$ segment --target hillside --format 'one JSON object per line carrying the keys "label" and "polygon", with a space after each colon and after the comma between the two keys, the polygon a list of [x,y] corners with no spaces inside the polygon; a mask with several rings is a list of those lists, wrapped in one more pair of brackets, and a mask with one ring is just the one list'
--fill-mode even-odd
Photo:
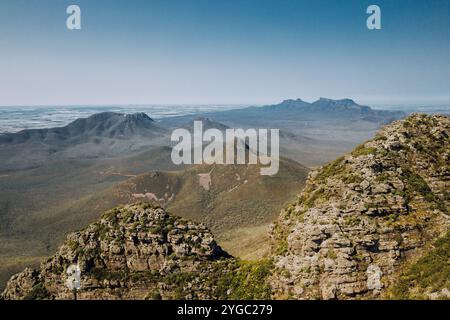
{"label": "hillside", "polygon": [[6,281],[12,274],[22,270],[24,266],[38,265],[39,261],[51,254],[61,242],[66,234],[84,227],[89,223],[97,219],[102,211],[93,211],[89,212],[71,211],[78,203],[119,183],[145,172],[153,170],[169,170],[184,169],[176,166],[170,161],[171,148],[166,148],[154,148],[142,153],[115,159],[66,160],[57,162],[50,162],[38,168],[0,174],[0,290],[4,288]]}
{"label": "hillside", "polygon": [[[101,212],[117,205],[152,200],[151,192],[158,196],[158,203],[170,209],[179,210],[180,214],[203,222],[213,229],[221,242],[234,255],[254,259],[268,253],[268,246],[261,246],[255,251],[255,242],[268,243],[267,226],[275,217],[276,213],[301,187],[306,177],[306,168],[290,160],[281,160],[281,172],[274,178],[261,177],[254,167],[250,170],[242,166],[217,167],[212,174],[212,189],[207,191],[199,185],[200,177],[204,182],[213,167],[201,166],[185,173],[186,166],[175,166],[170,159],[170,131],[144,114],[127,115],[112,113],[104,113],[77,120],[65,127],[39,130],[26,130],[12,135],[1,135],[0,152],[1,163],[0,174],[0,290],[11,275],[28,266],[36,266],[38,262],[53,252],[67,233],[81,229],[98,218]],[[226,126],[205,118],[195,118],[203,121],[205,128],[214,127],[224,130]],[[165,180],[171,183],[170,187],[175,197],[171,201],[159,201],[167,194]],[[119,184],[129,179],[136,182],[137,188],[131,183]],[[192,129],[192,122],[188,121],[182,127]],[[279,184],[285,185],[285,192],[281,192]],[[190,203],[185,208],[183,202]],[[251,188],[259,192],[252,193]],[[219,175],[227,177],[223,180]]]}
{"label": "hillside", "polygon": [[[42,264],[38,270],[27,269],[12,277],[1,297],[5,299],[72,299],[75,293],[67,287],[69,282],[79,282],[78,299],[222,299],[239,297],[251,299],[268,297],[268,287],[264,284],[269,268],[267,264],[253,264],[243,263],[231,257],[216,244],[211,233],[205,226],[170,215],[161,208],[148,205],[134,205],[115,209],[105,212],[99,221],[90,225],[82,231],[70,234],[55,255]],[[70,275],[71,270],[79,270],[79,279]]]}
{"label": "hillside", "polygon": [[168,135],[169,131],[142,112],[128,115],[109,112],[105,112],[76,120],[64,127],[43,129],[30,129],[15,133],[0,135],[0,160],[2,164],[0,171],[5,172],[35,168],[56,161],[78,159],[89,159],[104,158],[135,154],[145,148],[165,145],[162,140]]}
{"label": "hillside", "polygon": [[[280,209],[291,199],[297,195],[298,190],[302,188],[309,170],[296,162],[286,159],[281,159],[279,173],[272,177],[260,175],[260,167],[256,165],[197,165],[183,171],[154,171],[136,176],[114,186],[77,202],[65,210],[63,223],[68,223],[68,217],[73,216],[88,223],[95,220],[101,212],[115,206],[140,202],[146,202],[159,205],[184,218],[195,220],[203,223],[212,230],[226,250],[239,257],[255,259],[268,253],[268,244],[267,227],[276,217]],[[52,234],[49,229],[45,234]],[[267,245],[261,247],[261,242]]]}
{"label": "hillside", "polygon": [[[410,266],[433,246],[434,241],[444,236],[449,229],[450,151],[450,119],[445,116],[429,116],[416,114],[382,129],[374,139],[362,145],[349,154],[310,174],[306,185],[298,200],[283,210],[281,215],[271,229],[274,243],[276,269],[271,281],[275,297],[302,299],[320,298],[325,299],[378,298],[399,281],[403,282],[404,297],[413,297],[416,289],[404,287],[424,283],[419,278],[424,274],[414,271],[418,268],[429,269],[424,261],[419,260],[420,267]],[[441,260],[444,276],[440,282],[421,289],[422,297],[449,296],[448,264]],[[446,254],[440,253],[441,259],[448,259],[448,246],[444,247]],[[406,273],[398,279],[403,269]],[[403,281],[411,278],[411,283]]]}
{"label": "hillside", "polygon": [[[36,266],[40,261],[53,252],[62,241],[67,233],[83,228],[98,218],[102,212],[115,206],[139,202],[148,202],[160,205],[183,217],[202,222],[212,229],[218,240],[225,249],[235,256],[253,260],[268,254],[269,245],[268,227],[284,204],[297,195],[298,190],[302,188],[307,175],[308,169],[293,161],[286,159],[280,160],[280,172],[274,177],[260,176],[259,166],[195,166],[187,170],[173,171],[152,171],[142,174],[138,171],[150,170],[152,165],[156,168],[158,164],[153,162],[157,156],[170,158],[170,151],[157,151],[157,155],[151,152],[141,159],[130,158],[123,163],[110,161],[102,165],[85,165],[76,170],[75,163],[68,163],[59,170],[54,167],[29,173],[2,178],[4,189],[0,203],[6,205],[1,208],[0,225],[0,289],[10,276],[27,266]],[[44,188],[40,182],[47,181]],[[27,189],[22,188],[26,183]],[[169,159],[166,163],[171,164]]]}
{"label": "hillside", "polygon": [[87,118],[80,118],[63,127],[56,128],[36,129],[30,129],[21,131],[17,133],[7,134],[0,135],[0,145],[11,144],[19,144],[31,141],[36,143],[38,142],[56,146],[65,144],[69,145],[77,143],[81,143],[96,137],[125,139],[137,135],[149,137],[155,136],[159,133],[166,131],[161,127],[152,119],[144,113],[139,113],[126,115],[124,114],[109,112],[106,112],[93,115]]}
{"label": "hillside", "polygon": [[449,264],[450,258],[450,231],[446,235],[430,245],[426,252],[416,260],[406,264],[395,283],[387,292],[383,298],[394,299],[449,299],[450,295],[450,268]]}
{"label": "hillside", "polygon": [[[232,128],[280,128],[280,154],[299,162],[309,167],[314,167],[325,164],[340,156],[351,151],[358,145],[367,140],[372,138],[380,126],[388,124],[395,120],[404,118],[406,114],[400,111],[377,110],[370,107],[361,105],[351,99],[332,99],[322,98],[310,103],[297,98],[283,101],[279,104],[208,113],[201,115],[213,122],[218,122]],[[186,122],[194,120],[199,115],[188,115],[161,119],[160,124],[166,127],[177,128],[183,126]]]}

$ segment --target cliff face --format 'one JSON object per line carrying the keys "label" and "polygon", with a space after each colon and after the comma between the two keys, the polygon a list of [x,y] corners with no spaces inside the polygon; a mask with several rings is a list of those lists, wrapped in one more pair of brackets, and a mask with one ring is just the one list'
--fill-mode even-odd
{"label": "cliff face", "polygon": [[[308,299],[315,298],[331,299],[362,298],[379,298],[395,282],[402,267],[422,254],[432,243],[449,229],[450,151],[450,119],[444,116],[428,116],[415,114],[403,121],[396,122],[380,131],[374,139],[357,148],[353,152],[310,174],[305,188],[297,201],[283,211],[277,222],[273,225],[271,233],[274,243],[276,269],[271,281],[275,297]],[[434,288],[432,293],[423,288],[423,296],[447,295],[448,290],[444,288]]]}

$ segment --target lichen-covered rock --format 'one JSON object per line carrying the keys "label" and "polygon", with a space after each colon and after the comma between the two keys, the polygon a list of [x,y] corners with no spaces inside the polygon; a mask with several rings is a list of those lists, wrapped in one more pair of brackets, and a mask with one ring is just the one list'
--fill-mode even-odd
{"label": "lichen-covered rock", "polygon": [[12,300],[16,300],[25,298],[29,297],[35,287],[35,286],[39,284],[38,273],[34,270],[30,268],[26,268],[24,271],[11,277],[10,281],[8,282],[5,290],[3,296],[3,298]]}
{"label": "lichen-covered rock", "polygon": [[411,258],[418,255],[430,244],[431,240],[439,238],[449,229],[450,151],[450,120],[447,116],[414,114],[405,120],[396,122],[382,129],[373,140],[364,144],[351,153],[311,173],[306,186],[297,202],[286,208],[272,228],[271,235],[274,241],[276,271],[271,280],[275,297],[336,299],[357,298],[378,298],[395,280],[400,266]]}
{"label": "lichen-covered rock", "polygon": [[181,278],[183,285],[192,286],[194,290],[186,290],[188,296],[176,296],[186,298],[211,298],[215,287],[202,284],[193,284],[211,275],[208,273],[220,263],[224,272],[236,262],[224,252],[216,243],[211,233],[205,226],[172,216],[162,209],[145,204],[127,206],[111,210],[105,213],[100,220],[81,231],[70,234],[55,255],[42,264],[39,271],[27,269],[11,278],[3,294],[4,299],[34,299],[38,298],[59,299],[72,299],[74,294],[69,285],[70,279],[69,268],[74,265],[80,273],[80,289],[76,291],[78,299],[141,299],[147,297],[173,297],[176,291],[183,295],[184,291],[178,287]]}

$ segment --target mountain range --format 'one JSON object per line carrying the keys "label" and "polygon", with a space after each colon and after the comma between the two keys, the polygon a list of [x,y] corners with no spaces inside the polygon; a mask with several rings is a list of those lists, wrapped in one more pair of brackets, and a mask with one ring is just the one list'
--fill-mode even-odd
{"label": "mountain range", "polygon": [[49,161],[82,158],[86,159],[93,158],[117,157],[125,153],[135,153],[141,151],[146,147],[162,145],[161,139],[168,134],[168,130],[162,127],[144,113],[131,114],[129,115],[106,112],[86,118],[76,120],[65,127],[57,128],[25,130],[17,133],[0,135],[0,145],[2,165],[1,171],[23,169],[39,166]]}
{"label": "mountain range", "polygon": [[[384,127],[373,138],[326,165],[311,171],[298,197],[283,208],[269,230],[272,246],[268,256],[252,261],[246,261],[232,256],[219,246],[207,226],[172,215],[156,204],[142,204],[121,206],[107,211],[96,221],[79,231],[69,234],[54,255],[46,260],[36,269],[28,268],[10,279],[2,295],[2,299],[70,299],[74,294],[66,285],[68,278],[66,270],[75,264],[81,273],[81,287],[76,293],[79,299],[378,299],[450,299],[449,281],[450,179],[450,120],[447,116],[415,114],[407,118]],[[138,190],[138,180],[124,190]],[[205,192],[210,184],[207,178],[200,185]]]}
{"label": "mountain range", "polygon": [[[197,119],[203,120],[208,128],[213,126],[223,130],[228,127],[235,128],[269,128],[278,128],[283,132],[290,149],[300,150],[298,156],[292,158],[304,158],[309,166],[311,161],[301,150],[318,148],[336,150],[337,141],[331,146],[329,142],[338,130],[348,129],[349,125],[357,132],[351,138],[347,136],[340,142],[349,143],[372,134],[381,125],[402,117],[405,113],[378,110],[374,110],[369,107],[359,105],[350,99],[334,100],[322,98],[310,104],[301,100],[286,100],[277,105],[262,107],[254,107],[196,115],[165,118],[158,122],[143,113],[125,115],[109,112],[99,113],[87,118],[79,119],[62,128],[36,129],[23,130],[17,133],[0,135],[0,158],[2,165],[0,171],[10,171],[34,168],[51,161],[71,159],[86,159],[120,157],[124,155],[136,154],[152,147],[170,146],[170,132],[175,128],[193,127],[190,123]],[[293,143],[299,142],[304,144],[293,148]],[[347,148],[343,145],[340,149]],[[313,166],[318,161],[313,161]]]}
{"label": "mountain range", "polygon": [[[297,193],[305,181],[307,168],[321,165],[345,153],[373,135],[380,126],[403,114],[393,112],[381,112],[344,100],[321,100],[312,104],[297,101],[286,101],[277,106],[253,107],[244,109],[168,118],[156,121],[145,114],[126,115],[108,112],[77,120],[62,128],[24,130],[15,134],[0,134],[0,273],[0,284],[13,273],[29,265],[35,266],[59,245],[67,233],[80,229],[92,222],[105,210],[113,206],[139,201],[157,200],[157,204],[177,211],[180,215],[203,222],[213,231],[226,249],[235,255],[253,259],[266,255],[268,246],[258,246],[263,249],[254,251],[258,243],[269,243],[266,231],[268,223],[274,219],[278,210]],[[193,120],[202,120],[206,127],[227,128],[280,128],[280,152],[282,156],[279,176],[264,178],[256,174],[255,168],[240,167],[175,166],[170,159],[171,148],[170,133],[175,128],[192,129]],[[211,182],[210,190],[203,188]],[[169,185],[169,192],[164,190]]]}

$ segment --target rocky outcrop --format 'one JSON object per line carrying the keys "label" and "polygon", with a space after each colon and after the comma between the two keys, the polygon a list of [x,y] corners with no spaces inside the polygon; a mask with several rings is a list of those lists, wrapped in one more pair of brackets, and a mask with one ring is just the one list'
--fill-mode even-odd
{"label": "rocky outcrop", "polygon": [[40,270],[27,269],[11,278],[2,296],[6,299],[71,299],[75,296],[70,283],[77,275],[72,272],[78,270],[79,288],[76,292],[78,299],[137,299],[157,297],[162,298],[212,298],[215,287],[212,283],[201,283],[201,279],[210,278],[220,265],[222,272],[227,272],[228,267],[232,268],[235,261],[218,246],[209,230],[203,225],[172,216],[160,208],[144,204],[117,208],[106,212],[100,220],[81,231],[70,234],[55,255],[41,265]]}
{"label": "rocky outcrop", "polygon": [[401,266],[415,259],[436,239],[444,235],[449,228],[450,152],[450,118],[443,116],[430,116],[415,114],[405,120],[396,122],[380,131],[374,139],[359,147],[353,152],[310,174],[305,188],[297,201],[285,209],[270,231],[274,244],[276,269],[271,281],[275,298],[320,299],[379,298],[395,281]]}

